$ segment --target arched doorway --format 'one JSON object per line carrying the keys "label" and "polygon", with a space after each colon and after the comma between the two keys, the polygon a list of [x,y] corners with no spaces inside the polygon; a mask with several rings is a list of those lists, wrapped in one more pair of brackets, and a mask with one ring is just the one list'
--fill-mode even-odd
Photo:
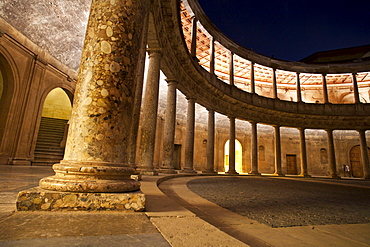
{"label": "arched doorway", "polygon": [[[361,157],[361,147],[359,145],[352,147],[350,150],[350,170],[353,177],[361,178],[364,175],[363,170],[363,165]],[[368,147],[368,152],[370,156],[370,150]]]}
{"label": "arched doorway", "polygon": [[63,89],[59,88],[55,88],[49,93],[45,99],[40,124],[39,131],[34,154],[34,158],[33,165],[51,165],[59,162],[63,158],[65,145],[68,126],[67,123],[70,118],[72,110],[71,100]]}
{"label": "arched doorway", "polygon": [[[243,172],[242,167],[242,146],[240,142],[236,139],[235,142],[235,168],[236,172],[241,173]],[[224,159],[224,167],[226,173],[229,169],[229,141],[231,140],[229,140],[225,143],[224,150],[224,154],[225,152]]]}

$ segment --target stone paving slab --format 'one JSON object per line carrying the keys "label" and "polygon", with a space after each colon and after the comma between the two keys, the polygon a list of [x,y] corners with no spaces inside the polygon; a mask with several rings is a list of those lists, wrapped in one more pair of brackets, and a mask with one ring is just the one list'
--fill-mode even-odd
{"label": "stone paving slab", "polygon": [[56,246],[59,247],[82,246],[88,246],[111,247],[136,247],[140,246],[147,247],[168,247],[170,246],[167,242],[163,241],[162,235],[158,233],[156,234],[144,234],[122,235],[118,235],[96,236],[74,237],[49,238],[41,239],[29,239],[25,240],[5,241],[0,241],[0,246],[5,247],[33,246],[44,247]]}
{"label": "stone paving slab", "polygon": [[[170,180],[172,183],[161,183],[160,188],[169,187],[173,190],[173,194],[180,198],[177,202],[195,213],[199,217],[203,219],[234,237],[254,246],[279,246],[283,247],[292,246],[318,246],[322,247],[331,246],[349,246],[353,247],[358,246],[370,246],[370,224],[352,224],[330,225],[299,226],[293,227],[273,228],[221,207],[201,197],[188,189],[186,184],[190,181],[198,178],[195,177],[191,178],[178,178]],[[223,187],[219,182],[218,188]]]}
{"label": "stone paving slab", "polygon": [[315,225],[338,224],[353,224],[370,223],[370,188],[364,185],[370,185],[370,180],[365,183],[358,183],[362,186],[357,186],[351,183],[347,185],[345,181],[337,182],[321,182],[313,179],[309,180],[305,179],[294,180],[290,179],[279,179],[263,177],[219,177],[215,178],[207,178],[195,179],[187,183],[190,189],[208,200],[234,212],[272,227],[285,227]]}

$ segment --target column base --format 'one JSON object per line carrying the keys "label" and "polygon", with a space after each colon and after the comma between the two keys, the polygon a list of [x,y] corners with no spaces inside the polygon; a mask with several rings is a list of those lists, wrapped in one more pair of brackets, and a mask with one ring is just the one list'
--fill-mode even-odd
{"label": "column base", "polygon": [[279,173],[276,173],[272,174],[272,176],[285,176],[285,174]]}
{"label": "column base", "polygon": [[198,173],[194,170],[182,169],[184,170],[179,171],[179,173],[186,174],[196,174]]}
{"label": "column base", "polygon": [[227,175],[234,176],[239,175],[239,173],[235,171],[229,171],[224,173]]}
{"label": "column base", "polygon": [[341,179],[341,177],[337,175],[329,175],[328,178],[335,179]]}
{"label": "column base", "polygon": [[30,160],[14,159],[10,162],[10,165],[14,165],[25,166],[31,166],[31,162]]}
{"label": "column base", "polygon": [[175,169],[171,168],[160,168],[159,171],[160,173],[171,174],[177,174],[177,171]]}
{"label": "column base", "polygon": [[140,171],[140,175],[155,176],[157,176],[158,175],[158,171]]}
{"label": "column base", "polygon": [[39,187],[35,187],[24,191],[19,192],[17,199],[16,206],[18,211],[94,211],[131,211],[140,212],[145,210],[145,203],[146,201],[145,194],[140,191],[124,193],[90,193],[68,192],[53,191],[45,190]]}
{"label": "column base", "polygon": [[209,171],[205,170],[205,171],[200,172],[203,174],[219,174],[215,171]]}
{"label": "column base", "polygon": [[250,171],[252,172],[248,173],[248,175],[254,175],[258,176],[262,174],[256,171]]}
{"label": "column base", "polygon": [[298,176],[298,177],[309,178],[311,178],[311,175],[305,174],[301,174],[299,175]]}

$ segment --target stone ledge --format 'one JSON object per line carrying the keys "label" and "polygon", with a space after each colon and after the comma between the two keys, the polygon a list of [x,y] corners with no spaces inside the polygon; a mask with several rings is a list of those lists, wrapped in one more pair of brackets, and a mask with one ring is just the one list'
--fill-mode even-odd
{"label": "stone ledge", "polygon": [[131,211],[140,212],[145,210],[145,205],[146,199],[144,193],[140,191],[123,193],[89,193],[67,192],[63,192],[44,190],[39,187],[35,187],[18,193],[16,207],[18,211]]}

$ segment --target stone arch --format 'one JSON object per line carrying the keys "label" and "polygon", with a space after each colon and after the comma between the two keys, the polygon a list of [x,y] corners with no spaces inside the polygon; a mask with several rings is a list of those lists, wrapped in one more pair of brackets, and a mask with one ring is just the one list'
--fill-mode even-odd
{"label": "stone arch", "polygon": [[[236,172],[241,173],[243,173],[242,154],[242,145],[239,140],[235,139],[235,168]],[[228,171],[229,163],[229,144],[230,140],[228,140],[225,142],[224,149],[224,167],[226,173]]]}
{"label": "stone arch", "polygon": [[51,90],[44,90],[49,93],[42,98],[42,108],[39,127],[36,144],[34,152],[34,157],[33,164],[42,165],[51,165],[58,162],[63,158],[68,129],[68,122],[71,116],[72,110],[72,93],[65,88],[55,87]]}
{"label": "stone arch", "polygon": [[[8,126],[14,125],[13,124],[15,116],[12,118],[11,112],[14,111],[14,99],[16,98],[17,80],[17,74],[16,67],[9,54],[3,53],[0,46],[0,71],[1,75],[0,82],[1,86],[0,105],[0,164],[7,164],[8,160],[11,155],[12,151],[6,138],[12,134],[5,134],[11,130]],[[13,126],[12,131],[16,131]]]}

